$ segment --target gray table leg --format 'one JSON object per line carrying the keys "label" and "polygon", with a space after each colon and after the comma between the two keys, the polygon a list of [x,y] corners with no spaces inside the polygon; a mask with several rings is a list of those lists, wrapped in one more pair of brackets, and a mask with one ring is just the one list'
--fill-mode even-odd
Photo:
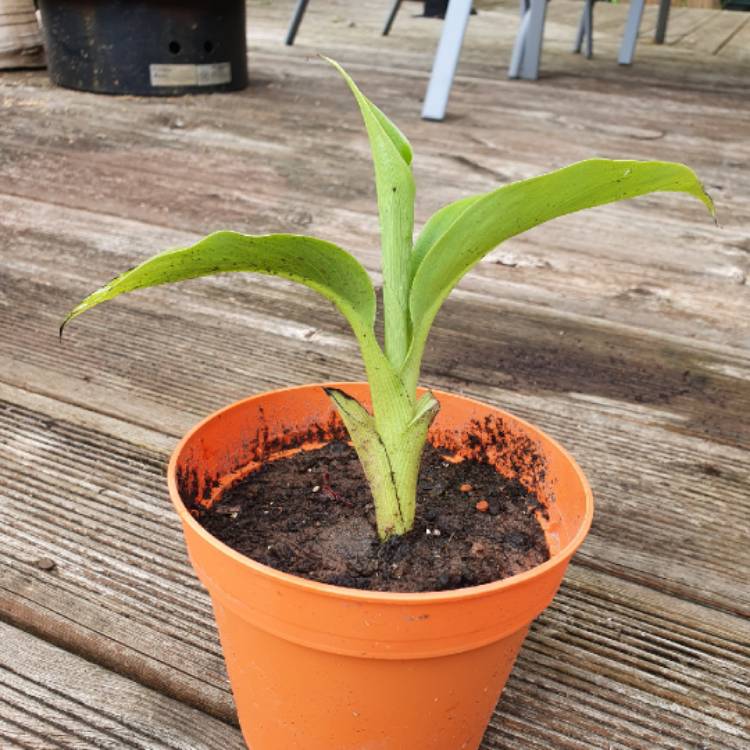
{"label": "gray table leg", "polygon": [[523,51],[520,69],[520,77],[529,80],[534,80],[538,78],[543,38],[543,34],[547,4],[547,0],[530,0],[530,7],[528,13],[529,18],[528,27],[523,47]]}
{"label": "gray table leg", "polygon": [[634,56],[645,0],[631,0],[629,12],[625,31],[622,40],[618,60],[619,64],[628,65],[632,63]]}
{"label": "gray table leg", "polygon": [[395,0],[393,4],[388,17],[382,33],[383,36],[387,36],[389,34],[396,17],[402,3],[402,0]]}
{"label": "gray table leg", "polygon": [[660,0],[657,24],[654,38],[655,44],[660,44],[664,43],[671,4],[671,0]]}
{"label": "gray table leg", "polygon": [[438,120],[444,119],[451,88],[459,60],[462,45],[472,6],[472,0],[450,0],[440,39],[434,61],[430,80],[422,109],[422,115],[423,119]]}
{"label": "gray table leg", "polygon": [[309,0],[298,0],[288,31],[285,43],[288,45],[293,45],[294,41],[308,4]]}

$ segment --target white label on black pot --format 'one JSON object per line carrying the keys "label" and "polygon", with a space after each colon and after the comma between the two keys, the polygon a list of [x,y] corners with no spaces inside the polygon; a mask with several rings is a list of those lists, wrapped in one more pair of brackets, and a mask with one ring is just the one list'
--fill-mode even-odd
{"label": "white label on black pot", "polygon": [[228,61],[222,63],[200,64],[151,64],[149,68],[151,85],[155,87],[208,86],[230,83],[232,78],[231,65]]}

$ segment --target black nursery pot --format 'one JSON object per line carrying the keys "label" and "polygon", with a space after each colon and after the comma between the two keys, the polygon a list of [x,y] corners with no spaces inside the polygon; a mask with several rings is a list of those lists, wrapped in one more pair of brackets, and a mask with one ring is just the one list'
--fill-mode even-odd
{"label": "black nursery pot", "polygon": [[49,74],[52,81],[60,86],[99,93],[145,95],[172,95],[237,90],[247,86],[247,67],[245,25],[245,0],[39,0],[47,54]]}

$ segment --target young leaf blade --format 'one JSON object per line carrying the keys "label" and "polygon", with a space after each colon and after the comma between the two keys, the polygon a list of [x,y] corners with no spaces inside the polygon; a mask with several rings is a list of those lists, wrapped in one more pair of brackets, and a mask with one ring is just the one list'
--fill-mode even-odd
{"label": "young leaf blade", "polygon": [[348,320],[358,338],[374,339],[373,328],[376,306],[375,295],[369,275],[354,257],[336,245],[312,237],[284,234],[258,236],[222,231],[211,234],[192,246],[164,251],[117,277],[87,297],[72,310],[64,320],[60,330],[72,319],[99,304],[122,294],[144,288],[220,273],[246,271],[278,276],[303,284],[317,291],[336,305]]}
{"label": "young leaf blade", "polygon": [[410,278],[412,281],[421,262],[426,254],[456,220],[472,205],[482,199],[484,195],[477,195],[460,199],[439,209],[426,223],[422,229],[415,243],[411,260],[411,274]]}
{"label": "young leaf blade", "polygon": [[442,232],[432,232],[431,245],[426,242],[420,246],[410,294],[410,312],[413,328],[413,340],[404,372],[407,389],[416,380],[426,339],[435,316],[446,297],[462,277],[485,255],[505,240],[556,217],[584,209],[653,192],[685,192],[698,198],[714,213],[713,203],[703,188],[694,172],[684,165],[667,162],[649,162],[590,159],[544,175],[504,186],[476,199],[463,199],[441,210],[444,214],[439,222]]}
{"label": "young leaf blade", "polygon": [[413,222],[415,185],[411,169],[412,152],[410,144],[395,124],[388,119],[385,114],[364,96],[348,73],[337,62],[324,57],[338,71],[347,83],[357,102],[368,133],[374,166],[381,228],[385,346],[386,355],[394,367],[400,367],[406,356],[411,340],[411,322],[409,312],[409,290],[411,258],[413,241]]}

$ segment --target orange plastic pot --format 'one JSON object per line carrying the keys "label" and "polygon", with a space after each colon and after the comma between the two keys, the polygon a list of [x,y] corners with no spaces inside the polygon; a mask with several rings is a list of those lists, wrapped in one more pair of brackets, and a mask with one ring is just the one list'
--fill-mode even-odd
{"label": "orange plastic pot", "polygon": [[[490,584],[446,592],[407,594],[368,592],[321,584],[280,572],[238,554],[205,531],[187,510],[197,502],[209,505],[228,481],[279,455],[316,446],[343,430],[321,385],[310,385],[271,392],[243,400],[214,414],[192,430],[177,447],[169,465],[169,490],[183,526],[190,558],[198,576],[210,593],[243,733],[250,750],[476,750],[531,623],[550,603],[560,584],[570,558],[586,536],[592,518],[593,498],[585,477],[565,450],[538,429],[500,410],[465,398],[435,391],[442,408],[429,434],[431,442],[463,456],[484,449],[501,473],[517,477],[536,493],[548,510],[541,516],[552,558],[530,571]],[[325,384],[338,387],[368,404],[370,392],[364,383]]]}

